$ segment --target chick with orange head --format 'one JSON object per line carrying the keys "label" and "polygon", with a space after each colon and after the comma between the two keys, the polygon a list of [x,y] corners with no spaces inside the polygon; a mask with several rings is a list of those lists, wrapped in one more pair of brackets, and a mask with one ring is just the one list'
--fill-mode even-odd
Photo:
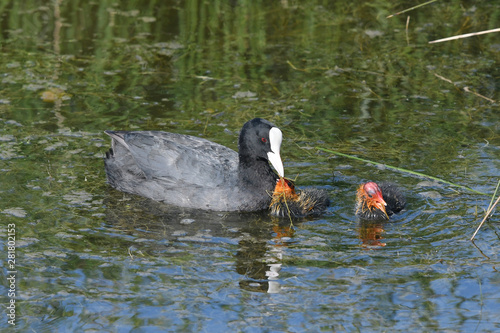
{"label": "chick with orange head", "polygon": [[289,216],[292,217],[301,217],[313,215],[318,215],[324,212],[328,207],[330,202],[327,192],[323,190],[312,188],[308,188],[298,191],[296,189],[292,180],[284,178],[280,178],[277,182],[272,196],[272,200],[270,206],[271,214],[276,216],[283,217]]}
{"label": "chick with orange head", "polygon": [[356,198],[356,216],[361,219],[366,220],[388,220],[390,216],[401,211],[406,206],[406,199],[399,189],[394,184],[388,183],[382,183],[379,185],[374,182],[367,182],[358,187]]}

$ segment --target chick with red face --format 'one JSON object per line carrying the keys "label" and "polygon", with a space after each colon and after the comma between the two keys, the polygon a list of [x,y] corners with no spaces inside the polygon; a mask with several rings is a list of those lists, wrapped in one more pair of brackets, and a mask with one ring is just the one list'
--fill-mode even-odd
{"label": "chick with red face", "polygon": [[363,220],[388,220],[390,216],[401,211],[406,206],[406,199],[399,189],[394,184],[386,183],[382,183],[379,185],[374,182],[367,182],[358,187],[356,198],[356,216]]}

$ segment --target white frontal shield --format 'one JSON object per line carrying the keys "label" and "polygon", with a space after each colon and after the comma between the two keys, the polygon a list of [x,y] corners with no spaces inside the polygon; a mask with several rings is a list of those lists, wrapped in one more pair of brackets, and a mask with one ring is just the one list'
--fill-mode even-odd
{"label": "white frontal shield", "polygon": [[269,138],[271,150],[272,151],[267,153],[268,159],[274,168],[281,177],[284,177],[284,167],[280,155],[280,148],[282,141],[282,133],[280,129],[276,127],[271,127],[269,134]]}

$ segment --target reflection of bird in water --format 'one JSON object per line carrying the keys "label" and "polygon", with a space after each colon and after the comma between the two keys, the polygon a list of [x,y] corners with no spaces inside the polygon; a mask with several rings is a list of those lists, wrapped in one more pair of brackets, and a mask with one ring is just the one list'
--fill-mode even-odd
{"label": "reflection of bird in water", "polygon": [[385,231],[382,224],[377,222],[371,221],[364,221],[360,223],[359,230],[359,237],[362,241],[362,247],[369,248],[374,248],[386,246],[386,243],[382,242],[382,235]]}
{"label": "reflection of bird in water", "polygon": [[[294,233],[294,229],[290,226],[284,226],[274,225],[273,232],[277,234],[273,238],[273,242],[264,242],[265,246],[257,254],[253,249],[254,240],[248,243],[249,252],[245,255],[250,255],[257,260],[252,260],[251,265],[246,261],[244,265],[240,266],[241,270],[236,271],[249,278],[240,282],[240,287],[246,290],[257,292],[278,293],[281,291],[280,272],[282,268],[283,256],[283,248],[286,247]],[[243,252],[238,251],[238,258],[240,258]],[[243,244],[242,240],[239,245]]]}
{"label": "reflection of bird in water", "polygon": [[357,191],[356,204],[356,215],[363,220],[388,220],[391,215],[400,211],[405,207],[406,201],[404,196],[394,184],[386,183],[382,183],[378,185],[374,182],[369,182],[360,185]]}
{"label": "reflection of bird in water", "polygon": [[318,215],[324,212],[329,205],[329,200],[327,192],[323,190],[313,188],[309,188],[298,191],[296,191],[294,183],[290,179],[280,178],[277,182],[272,196],[272,200],[270,206],[271,214],[276,216],[283,217],[287,216],[300,217],[314,215]]}

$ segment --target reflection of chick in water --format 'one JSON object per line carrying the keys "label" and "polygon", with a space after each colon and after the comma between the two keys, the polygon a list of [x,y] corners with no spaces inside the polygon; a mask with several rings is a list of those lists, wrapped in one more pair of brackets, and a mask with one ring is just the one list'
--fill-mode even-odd
{"label": "reflection of chick in water", "polygon": [[359,230],[359,236],[362,241],[362,247],[381,247],[386,246],[386,243],[381,242],[382,238],[383,239],[382,235],[385,231],[382,223],[374,222],[369,222],[365,221],[360,223]]}
{"label": "reflection of chick in water", "polygon": [[272,200],[270,206],[271,214],[276,216],[283,217],[289,216],[296,217],[313,216],[323,213],[329,205],[329,198],[326,191],[314,188],[307,188],[296,192],[295,184],[290,179],[280,178],[277,182],[272,196]]}
{"label": "reflection of chick in water", "polygon": [[276,235],[273,239],[275,242],[275,246],[287,246],[287,241],[294,235],[295,231],[295,230],[292,226],[288,224],[289,225],[277,225],[273,226],[273,230]]}

